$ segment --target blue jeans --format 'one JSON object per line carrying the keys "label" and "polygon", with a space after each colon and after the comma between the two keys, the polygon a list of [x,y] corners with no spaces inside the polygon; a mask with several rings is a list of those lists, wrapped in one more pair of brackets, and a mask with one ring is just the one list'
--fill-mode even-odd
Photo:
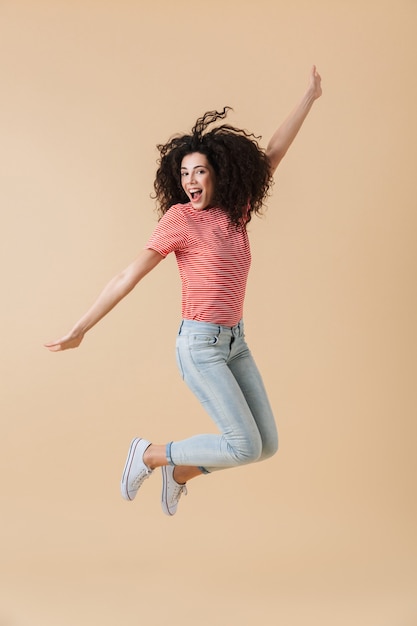
{"label": "blue jeans", "polygon": [[204,434],[168,444],[167,457],[170,464],[175,465],[197,466],[205,473],[262,460],[271,456],[278,450],[278,435],[273,415],[260,374],[245,340],[243,321],[232,328],[199,321],[183,320],[180,327],[176,344],[178,366],[184,380],[217,425],[220,434]]}

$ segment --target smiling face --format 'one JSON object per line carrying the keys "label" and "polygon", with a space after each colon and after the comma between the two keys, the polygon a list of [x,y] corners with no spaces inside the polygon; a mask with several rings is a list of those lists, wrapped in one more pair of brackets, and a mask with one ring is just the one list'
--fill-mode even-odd
{"label": "smiling face", "polygon": [[203,210],[212,205],[214,199],[215,181],[215,174],[213,168],[208,161],[206,156],[198,152],[186,155],[183,159],[181,165],[181,180],[182,186],[190,201],[193,208],[197,210]]}

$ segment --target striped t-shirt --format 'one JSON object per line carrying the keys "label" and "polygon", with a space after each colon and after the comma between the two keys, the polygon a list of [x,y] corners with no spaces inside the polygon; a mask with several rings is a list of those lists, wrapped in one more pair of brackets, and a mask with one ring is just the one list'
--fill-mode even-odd
{"label": "striped t-shirt", "polygon": [[175,252],[182,284],[182,319],[203,321],[232,327],[241,320],[247,279],[250,266],[251,257],[248,237],[245,229],[237,229],[230,221],[226,213],[217,207],[200,211],[192,208],[191,203],[174,205],[163,215],[147,244],[146,248],[155,250],[165,257],[171,252]]}

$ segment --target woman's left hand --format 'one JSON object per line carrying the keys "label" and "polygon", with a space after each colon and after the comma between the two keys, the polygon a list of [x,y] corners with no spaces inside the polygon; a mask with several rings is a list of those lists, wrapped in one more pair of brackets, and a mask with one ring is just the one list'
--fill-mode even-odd
{"label": "woman's left hand", "polygon": [[321,77],[317,70],[316,66],[314,64],[311,71],[310,82],[308,90],[314,100],[318,98],[322,95],[321,81]]}

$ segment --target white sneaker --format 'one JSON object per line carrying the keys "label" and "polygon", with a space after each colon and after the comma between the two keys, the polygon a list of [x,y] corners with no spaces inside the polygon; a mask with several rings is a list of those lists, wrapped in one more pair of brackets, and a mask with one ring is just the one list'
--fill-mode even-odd
{"label": "white sneaker", "polygon": [[143,460],[143,456],[146,449],[151,445],[149,441],[140,438],[136,438],[132,440],[122,476],[121,483],[121,493],[123,498],[130,501],[136,497],[137,492],[144,481],[152,474],[152,470],[146,466]]}
{"label": "white sneaker", "polygon": [[162,496],[161,501],[163,512],[167,515],[173,516],[176,512],[178,504],[182,494],[187,495],[187,488],[185,484],[180,484],[176,482],[173,476],[174,466],[168,465],[166,466],[162,466],[162,475],[163,479]]}

